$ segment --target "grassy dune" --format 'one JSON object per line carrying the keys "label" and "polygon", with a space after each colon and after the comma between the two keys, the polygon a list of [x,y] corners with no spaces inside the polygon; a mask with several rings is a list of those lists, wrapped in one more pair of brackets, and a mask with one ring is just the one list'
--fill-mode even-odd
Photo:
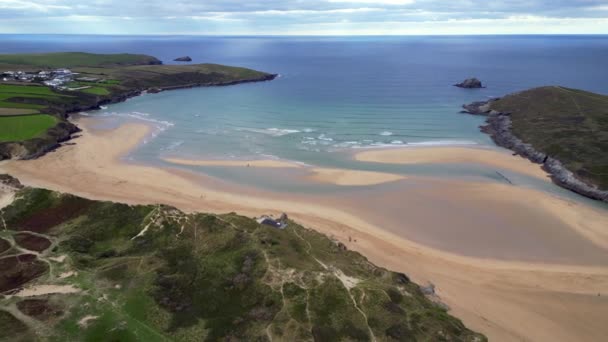
{"label": "grassy dune", "polygon": [[[53,243],[38,257],[23,261],[19,266],[23,273],[8,266],[5,272],[13,277],[0,278],[0,287],[7,289],[26,279],[25,287],[31,288],[37,285],[74,286],[78,293],[41,295],[34,298],[0,298],[0,310],[17,307],[28,319],[33,317],[42,323],[37,331],[30,330],[13,314],[0,315],[0,325],[14,332],[13,338],[39,333],[49,340],[91,341],[106,340],[135,341],[207,341],[226,340],[261,341],[265,340],[368,341],[484,341],[484,337],[469,330],[458,320],[423,295],[420,288],[405,276],[375,266],[358,253],[345,250],[341,245],[292,221],[285,231],[260,225],[254,220],[236,215],[186,214],[167,206],[133,206],[88,200],[38,189],[25,189],[18,192],[16,202],[3,210],[3,217],[8,227],[0,236],[11,244],[17,232],[32,231]],[[13,251],[3,255],[28,253]]]}
{"label": "grassy dune", "polygon": [[492,108],[498,111],[511,113],[512,130],[515,135],[524,141],[531,144],[535,149],[561,161],[566,167],[580,178],[598,186],[604,190],[608,190],[608,96],[596,94],[589,92],[561,87],[541,87],[506,96],[498,101],[492,103]]}

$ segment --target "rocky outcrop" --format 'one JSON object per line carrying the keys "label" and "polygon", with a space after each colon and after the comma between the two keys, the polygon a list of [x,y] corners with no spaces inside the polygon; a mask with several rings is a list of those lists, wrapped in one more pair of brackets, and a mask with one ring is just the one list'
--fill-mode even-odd
{"label": "rocky outcrop", "polygon": [[482,83],[479,79],[475,78],[469,78],[460,83],[455,84],[454,86],[462,88],[473,89],[480,88],[484,88],[483,84]]}
{"label": "rocky outcrop", "polygon": [[19,142],[8,142],[0,143],[0,160],[9,159],[33,159],[41,156],[48,152],[53,150],[60,146],[61,143],[70,139],[72,134],[81,131],[78,127],[71,123],[66,121],[61,121],[51,128],[41,137]]}
{"label": "rocky outcrop", "polygon": [[174,59],[174,61],[183,62],[191,62],[192,60],[192,58],[188,56],[184,56],[182,57],[181,57]]}
{"label": "rocky outcrop", "polygon": [[542,152],[536,150],[532,145],[521,140],[512,133],[512,125],[510,113],[503,113],[491,109],[491,103],[497,99],[493,99],[488,101],[476,102],[467,105],[463,105],[464,110],[461,112],[476,115],[483,115],[487,116],[486,125],[480,127],[481,131],[490,135],[494,142],[498,145],[509,149],[535,163],[542,164],[543,169],[549,173],[554,183],[579,194],[593,199],[608,202],[608,191],[600,190],[596,186],[584,182],[579,179],[558,160]]}

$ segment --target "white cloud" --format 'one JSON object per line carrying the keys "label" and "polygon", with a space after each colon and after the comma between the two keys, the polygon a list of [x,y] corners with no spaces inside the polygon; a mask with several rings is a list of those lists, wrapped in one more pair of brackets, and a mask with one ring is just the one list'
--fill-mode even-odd
{"label": "white cloud", "polygon": [[361,3],[379,5],[409,5],[415,3],[415,0],[327,0],[327,2],[334,3],[350,3],[352,4]]}
{"label": "white cloud", "polygon": [[222,34],[451,34],[481,33],[485,34],[522,33],[608,33],[606,0],[347,0],[171,0],[0,0],[0,33],[47,33],[50,28],[56,33],[74,33],[153,34],[206,33],[210,30]]}

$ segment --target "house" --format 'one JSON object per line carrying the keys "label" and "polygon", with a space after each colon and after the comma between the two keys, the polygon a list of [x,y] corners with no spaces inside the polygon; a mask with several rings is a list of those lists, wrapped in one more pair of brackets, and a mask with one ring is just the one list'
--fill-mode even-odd
{"label": "house", "polygon": [[279,219],[280,220],[276,220],[268,216],[264,215],[257,219],[256,221],[260,224],[267,225],[276,228],[281,229],[285,229],[287,226],[287,222],[288,218],[286,214],[284,212]]}
{"label": "house", "polygon": [[63,68],[61,69],[57,69],[52,72],[56,75],[63,75],[67,76],[72,74],[72,72],[68,69]]}

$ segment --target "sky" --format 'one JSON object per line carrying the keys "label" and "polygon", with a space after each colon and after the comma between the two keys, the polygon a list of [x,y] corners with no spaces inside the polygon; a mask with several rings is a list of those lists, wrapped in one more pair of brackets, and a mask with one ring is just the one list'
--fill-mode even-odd
{"label": "sky", "polygon": [[487,34],[608,34],[608,0],[374,0],[15,0],[0,0],[0,33],[108,34],[227,35],[406,35]]}

